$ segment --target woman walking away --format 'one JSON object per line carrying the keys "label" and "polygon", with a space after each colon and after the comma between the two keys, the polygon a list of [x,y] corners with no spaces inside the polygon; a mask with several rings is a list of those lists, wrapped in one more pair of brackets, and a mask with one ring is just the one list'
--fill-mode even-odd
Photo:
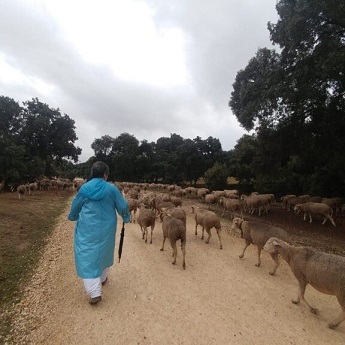
{"label": "woman walking away", "polygon": [[77,275],[83,279],[84,286],[86,291],[90,297],[89,304],[96,304],[102,300],[102,286],[107,282],[109,267],[113,265],[114,261],[115,240],[117,223],[117,216],[116,212],[121,216],[124,223],[130,222],[130,215],[127,202],[123,197],[120,191],[111,183],[107,182],[109,172],[109,168],[104,162],[98,161],[92,165],[89,181],[83,184],[72,203],[68,219],[76,222],[74,238],[74,252]]}

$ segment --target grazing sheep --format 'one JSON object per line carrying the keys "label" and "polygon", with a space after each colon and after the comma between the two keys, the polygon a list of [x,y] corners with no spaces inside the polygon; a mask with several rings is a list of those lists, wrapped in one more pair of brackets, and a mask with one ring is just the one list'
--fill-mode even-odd
{"label": "grazing sheep", "polygon": [[307,305],[312,313],[318,314],[318,310],[308,304],[304,297],[306,286],[309,284],[317,290],[323,293],[331,295],[335,295],[342,309],[342,311],[338,317],[328,324],[328,328],[335,329],[341,322],[345,320],[345,257],[333,254],[329,254],[307,247],[295,247],[277,238],[272,238],[267,241],[263,249],[274,255],[280,254],[289,265],[293,273],[299,284],[298,297],[292,300],[293,304],[298,304],[302,299]]}
{"label": "grazing sheep", "polygon": [[[246,221],[239,217],[235,217],[233,220],[232,227],[233,230],[239,229],[241,232],[241,236],[245,241],[245,245],[243,251],[238,257],[243,258],[246,250],[249,245],[254,243],[257,247],[258,262],[254,265],[260,268],[261,262],[261,251],[268,239],[272,237],[276,237],[291,243],[291,239],[287,232],[283,229],[266,224],[258,222]],[[271,254],[272,259],[276,263],[272,270],[268,271],[270,275],[274,275],[279,265],[279,257],[275,254]]]}
{"label": "grazing sheep", "polygon": [[214,212],[196,207],[197,206],[192,206],[192,214],[195,214],[195,223],[196,221],[195,230],[195,235],[197,235],[197,229],[198,225],[202,225],[202,234],[201,239],[204,239],[204,230],[206,230],[208,237],[206,241],[204,242],[208,243],[212,235],[211,234],[211,230],[213,227],[216,228],[217,234],[218,236],[220,249],[222,249],[221,234],[220,236],[221,226],[219,217],[214,213]]}
{"label": "grazing sheep", "polygon": [[186,249],[185,250],[186,244],[186,226],[184,222],[180,219],[176,218],[172,216],[168,213],[164,213],[163,216],[162,230],[163,232],[163,241],[162,246],[160,250],[163,251],[166,238],[169,238],[171,246],[173,250],[173,260],[172,264],[176,264],[177,253],[177,249],[176,242],[181,239],[181,247],[183,259],[182,266],[184,270],[186,267],[185,261]]}
{"label": "grazing sheep", "polygon": [[24,196],[27,190],[26,187],[26,185],[19,185],[17,188],[18,198],[20,199],[24,199]]}
{"label": "grazing sheep", "polygon": [[141,229],[142,233],[142,239],[145,239],[145,243],[147,243],[148,233],[148,227],[151,227],[151,238],[150,243],[152,243],[152,236],[155,225],[155,218],[156,220],[155,212],[154,210],[148,209],[141,207],[139,211],[139,213],[137,217],[137,222]]}
{"label": "grazing sheep", "polygon": [[310,223],[312,223],[312,214],[317,215],[322,215],[324,218],[322,225],[329,219],[329,221],[333,224],[334,228],[336,225],[332,217],[332,215],[333,211],[332,211],[331,207],[326,204],[322,203],[308,202],[300,204],[295,204],[294,209],[297,215],[300,211],[304,211],[304,222],[308,213],[309,217]]}

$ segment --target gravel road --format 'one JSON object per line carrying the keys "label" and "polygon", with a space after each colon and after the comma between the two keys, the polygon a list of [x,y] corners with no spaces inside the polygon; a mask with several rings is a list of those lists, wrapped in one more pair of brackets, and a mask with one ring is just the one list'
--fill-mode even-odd
{"label": "gravel road", "polygon": [[[172,264],[170,243],[166,243],[164,252],[160,252],[162,237],[161,222],[157,222],[154,232],[153,244],[145,244],[141,238],[140,227],[136,224],[126,224],[123,252],[121,262],[114,265],[111,270],[108,284],[103,287],[103,300],[95,306],[90,306],[81,281],[75,274],[73,254],[73,235],[74,223],[67,220],[67,210],[62,214],[50,239],[38,268],[31,281],[25,289],[25,295],[21,303],[15,307],[16,321],[13,330],[14,344],[56,345],[61,344],[122,344],[126,345],[171,344],[191,345],[232,344],[314,344],[345,344],[345,322],[335,330],[327,329],[327,323],[340,313],[340,308],[335,297],[322,294],[308,286],[306,296],[309,302],[320,310],[320,315],[311,314],[304,304],[298,306],[290,302],[297,292],[297,283],[286,263],[282,262],[274,278],[267,273],[272,264],[268,253],[262,253],[262,265],[259,269],[254,265],[256,261],[256,251],[254,247],[249,247],[244,258],[239,259],[243,244],[238,234],[232,233],[228,221],[222,220],[223,251],[219,249],[218,241],[215,230],[209,245],[194,234],[194,222],[188,206],[184,206],[188,214],[187,225],[186,270],[182,269],[181,252],[179,247],[176,266]],[[119,221],[117,236],[118,244],[121,225]]]}

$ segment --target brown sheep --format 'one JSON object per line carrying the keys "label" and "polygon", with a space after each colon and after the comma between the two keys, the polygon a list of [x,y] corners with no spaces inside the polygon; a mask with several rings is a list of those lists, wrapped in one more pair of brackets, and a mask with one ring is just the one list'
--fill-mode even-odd
{"label": "brown sheep", "polygon": [[176,264],[177,253],[177,249],[176,242],[181,239],[181,247],[183,259],[182,266],[184,270],[186,267],[185,261],[186,249],[186,227],[183,221],[172,216],[168,213],[164,213],[163,216],[162,230],[163,232],[163,241],[162,246],[160,250],[163,251],[166,238],[169,238],[171,246],[173,250],[173,260],[172,264]]}
{"label": "brown sheep", "polygon": [[[245,245],[243,250],[239,257],[243,258],[246,250],[249,245],[253,244],[257,246],[257,252],[258,260],[255,266],[260,267],[261,263],[261,251],[269,238],[274,237],[280,238],[290,243],[291,243],[291,239],[287,232],[284,230],[264,223],[251,221],[250,222],[238,217],[233,218],[232,228],[233,230],[238,229],[241,231],[241,236],[245,241]],[[274,275],[279,265],[279,257],[275,254],[271,254],[271,256],[276,265],[273,268],[269,273],[270,275]]]}
{"label": "brown sheep", "polygon": [[332,208],[326,204],[322,203],[309,202],[305,202],[307,203],[297,204],[294,206],[294,210],[297,214],[301,211],[305,212],[304,213],[304,222],[308,213],[309,217],[310,223],[312,223],[312,214],[317,215],[322,215],[324,218],[322,225],[327,221],[327,219],[332,223],[335,228],[336,225],[332,217],[332,212],[333,214]]}
{"label": "brown sheep", "polygon": [[212,235],[211,234],[211,230],[213,227],[216,229],[218,237],[220,249],[222,249],[222,244],[220,232],[221,230],[221,226],[219,217],[213,212],[211,211],[198,208],[199,207],[192,206],[192,214],[195,214],[195,223],[196,221],[195,229],[195,235],[197,235],[197,229],[198,225],[202,225],[202,234],[201,239],[204,239],[204,230],[206,230],[208,237],[206,241],[204,241],[208,244]]}
{"label": "brown sheep", "polygon": [[137,217],[137,222],[141,229],[142,233],[142,239],[145,239],[145,243],[147,243],[148,235],[148,227],[151,227],[151,238],[150,243],[152,243],[152,236],[155,225],[155,219],[156,219],[154,210],[148,209],[141,207],[141,208]]}
{"label": "brown sheep", "polygon": [[339,324],[345,320],[345,257],[337,255],[324,253],[309,247],[295,247],[277,238],[270,238],[265,245],[263,249],[274,255],[280,254],[289,265],[293,273],[299,284],[298,297],[292,300],[293,304],[298,304],[302,300],[307,304],[311,312],[315,314],[319,313],[317,309],[309,305],[304,297],[306,286],[309,284],[319,291],[326,294],[335,295],[342,309],[342,311],[338,317],[328,324],[328,328],[335,329]]}

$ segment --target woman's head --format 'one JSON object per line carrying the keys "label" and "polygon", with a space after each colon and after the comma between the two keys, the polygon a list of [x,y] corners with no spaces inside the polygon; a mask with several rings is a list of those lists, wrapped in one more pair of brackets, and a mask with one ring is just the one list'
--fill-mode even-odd
{"label": "woman's head", "polygon": [[107,178],[109,174],[109,167],[105,163],[101,161],[98,161],[94,163],[91,168],[91,177],[94,178]]}

